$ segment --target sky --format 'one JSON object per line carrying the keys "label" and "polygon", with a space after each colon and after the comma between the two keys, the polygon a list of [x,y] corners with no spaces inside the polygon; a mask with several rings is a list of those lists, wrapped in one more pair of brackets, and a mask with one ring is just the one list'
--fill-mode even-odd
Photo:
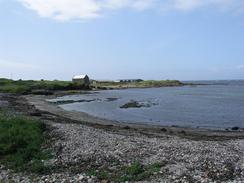
{"label": "sky", "polygon": [[87,74],[94,79],[122,79],[131,78],[154,79],[201,80],[244,79],[244,0],[238,0],[0,0],[0,77],[19,79],[48,79],[71,80],[73,75],[82,74]]}

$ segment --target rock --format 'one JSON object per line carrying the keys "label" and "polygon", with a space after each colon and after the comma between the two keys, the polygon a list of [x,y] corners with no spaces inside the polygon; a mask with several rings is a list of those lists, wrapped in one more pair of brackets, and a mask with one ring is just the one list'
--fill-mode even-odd
{"label": "rock", "polygon": [[42,113],[40,111],[36,110],[31,112],[30,111],[29,115],[34,116],[42,116]]}
{"label": "rock", "polygon": [[114,98],[113,97],[109,98],[105,98],[107,99],[105,100],[109,102],[118,100],[118,98]]}
{"label": "rock", "polygon": [[84,176],[82,175],[80,175],[78,179],[80,181],[84,179]]}
{"label": "rock", "polygon": [[131,128],[129,126],[125,126],[124,128],[123,126],[123,129],[127,129],[127,130]]}
{"label": "rock", "polygon": [[232,127],[231,130],[235,131],[239,130],[239,127]]}
{"label": "rock", "polygon": [[186,135],[186,131],[182,130],[178,133],[185,135]]}
{"label": "rock", "polygon": [[168,129],[164,128],[159,129],[163,132],[167,132],[167,130]]}
{"label": "rock", "polygon": [[119,107],[123,109],[132,108],[139,108],[146,107],[150,107],[150,104],[147,104],[140,102],[132,100],[127,103]]}
{"label": "rock", "polygon": [[[124,167],[126,168],[135,161],[142,162],[145,168],[149,167],[153,170],[151,176],[144,179],[148,182],[207,182],[244,182],[244,164],[243,160],[244,144],[244,139],[235,139],[234,137],[229,140],[220,141],[209,138],[211,140],[202,140],[201,137],[196,141],[189,138],[181,138],[181,135],[172,135],[178,133],[173,132],[170,128],[160,128],[153,133],[139,133],[144,131],[113,129],[103,125],[103,128],[75,123],[69,119],[47,113],[43,113],[42,120],[48,124],[50,128],[49,135],[53,138],[50,145],[50,149],[53,153],[54,157],[47,166],[61,168],[55,173],[51,173],[47,175],[38,175],[26,174],[17,173],[1,169],[5,167],[0,166],[0,182],[31,182],[43,183],[45,182],[52,183],[61,182],[76,183],[87,182],[96,183],[100,182],[97,177],[89,177],[84,174],[87,170],[109,170],[109,177],[113,176],[112,173],[119,171]],[[152,165],[160,162],[160,172],[158,166]],[[158,171],[161,175],[155,175],[154,170]],[[187,130],[187,135],[192,135]],[[125,129],[131,128],[125,125]],[[106,183],[107,179],[101,182]],[[223,133],[230,134],[227,132],[223,131]],[[231,162],[231,165],[225,162]],[[192,177],[193,181],[189,181]],[[30,108],[30,111],[34,110]],[[167,163],[161,164],[163,162]]]}
{"label": "rock", "polygon": [[34,90],[30,93],[36,95],[53,95],[54,93],[54,92],[47,90]]}
{"label": "rock", "polygon": [[93,182],[93,178],[92,180],[91,178],[87,180],[88,183],[92,183]]}
{"label": "rock", "polygon": [[184,175],[187,171],[187,169],[183,163],[179,163],[177,164],[173,164],[167,165],[161,169],[164,169],[162,170],[167,169],[169,173],[169,174],[173,174],[173,177],[180,177]]}

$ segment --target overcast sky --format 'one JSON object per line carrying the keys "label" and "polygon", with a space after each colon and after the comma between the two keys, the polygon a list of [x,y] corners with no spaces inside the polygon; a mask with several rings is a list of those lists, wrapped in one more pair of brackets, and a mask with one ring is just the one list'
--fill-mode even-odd
{"label": "overcast sky", "polygon": [[244,0],[239,0],[0,0],[0,77],[29,79],[51,79],[70,80],[73,75],[80,74],[86,74],[95,79],[111,79],[128,78],[198,80],[221,79],[244,79]]}

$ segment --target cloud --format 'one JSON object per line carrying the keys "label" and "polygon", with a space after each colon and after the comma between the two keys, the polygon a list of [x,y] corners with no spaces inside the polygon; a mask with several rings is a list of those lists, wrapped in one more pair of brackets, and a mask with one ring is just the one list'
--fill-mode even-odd
{"label": "cloud", "polygon": [[211,8],[217,10],[226,11],[230,11],[237,12],[244,11],[244,1],[242,0],[163,0],[160,2],[164,2],[164,4],[163,9],[169,11],[169,10],[180,11],[193,11],[202,8],[207,8],[205,7]]}
{"label": "cloud", "polygon": [[101,7],[96,1],[92,0],[20,0],[23,4],[26,7],[37,12],[39,16],[44,17],[49,17],[57,20],[61,20],[63,21],[76,18],[77,19],[81,19],[94,18],[99,16],[100,15]]}
{"label": "cloud", "polygon": [[172,8],[178,10],[185,10],[183,11],[192,10],[198,8],[204,5],[206,5],[207,1],[207,0],[202,1],[204,0],[174,0],[176,1],[171,1],[173,2],[172,4]]}
{"label": "cloud", "polygon": [[90,19],[99,17],[103,15],[106,11],[113,10],[113,11],[126,8],[134,10],[138,10],[142,11],[148,9],[162,10],[173,11],[193,11],[205,7],[212,7],[216,9],[227,11],[240,12],[244,12],[244,4],[243,0],[17,0],[21,3],[27,8],[36,11],[38,15],[42,17],[46,17],[61,21],[67,21],[73,19]]}

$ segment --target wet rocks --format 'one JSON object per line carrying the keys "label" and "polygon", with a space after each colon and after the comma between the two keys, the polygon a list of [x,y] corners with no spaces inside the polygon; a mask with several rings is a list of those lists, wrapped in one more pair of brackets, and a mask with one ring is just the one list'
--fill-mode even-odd
{"label": "wet rocks", "polygon": [[240,129],[239,127],[232,127],[231,130],[236,131]]}
{"label": "wet rocks", "polygon": [[43,90],[39,89],[41,90],[33,90],[29,93],[35,95],[47,95],[45,96],[49,95],[53,95],[55,93],[53,91],[47,90]]}
{"label": "wet rocks", "polygon": [[123,109],[132,108],[138,108],[147,107],[151,107],[149,106],[151,105],[140,102],[132,100],[127,103],[119,107]]}
{"label": "wet rocks", "polygon": [[186,135],[186,131],[182,130],[178,132],[179,134]]}
{"label": "wet rocks", "polygon": [[52,101],[48,101],[52,104],[59,105],[69,104],[76,103],[88,102],[91,102],[99,100],[100,99],[93,99],[89,100],[62,100]]}
{"label": "wet rocks", "polygon": [[165,132],[167,132],[167,129],[165,128],[161,128],[160,131]]}
{"label": "wet rocks", "polygon": [[133,100],[131,100],[125,104],[119,107],[123,109],[134,108],[150,107],[154,105],[159,105],[155,102],[149,101],[145,101],[141,102]]}
{"label": "wet rocks", "polygon": [[125,127],[122,128],[125,129],[127,130],[132,128],[128,127],[130,126],[125,126]]}
{"label": "wet rocks", "polygon": [[38,117],[42,116],[42,112],[38,110],[32,110],[34,111],[30,111],[29,114],[31,116],[38,116]]}
{"label": "wet rocks", "polygon": [[112,97],[110,98],[106,98],[106,102],[107,100],[109,102],[118,100],[119,98]]}
{"label": "wet rocks", "polygon": [[139,108],[144,107],[144,105],[139,103],[139,102],[132,100],[131,101],[119,107],[124,109],[131,108]]}

